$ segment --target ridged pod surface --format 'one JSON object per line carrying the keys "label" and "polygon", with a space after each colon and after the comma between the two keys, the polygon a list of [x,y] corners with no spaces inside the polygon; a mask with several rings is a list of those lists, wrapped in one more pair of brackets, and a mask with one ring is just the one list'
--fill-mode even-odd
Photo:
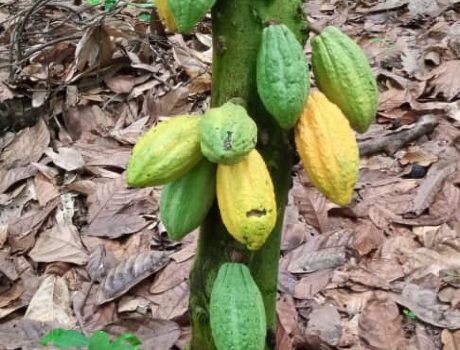
{"label": "ridged pod surface", "polygon": [[202,159],[195,167],[184,176],[174,182],[167,184],[162,190],[160,202],[160,216],[170,238],[174,240],[180,240],[188,233],[192,231],[196,228],[203,222],[215,199],[216,175],[216,165],[205,159]]}
{"label": "ridged pod surface", "polygon": [[219,269],[218,273],[213,286],[210,299],[210,322],[213,339],[217,350],[263,350],[265,346],[266,332],[266,319],[263,299],[258,287],[253,279],[249,270],[245,265],[238,263],[224,263]]}
{"label": "ridged pod surface", "polygon": [[215,3],[215,0],[156,0],[156,6],[159,15],[166,27],[172,32],[188,32],[202,19]]}
{"label": "ridged pod surface", "polygon": [[199,128],[201,117],[187,116],[176,116],[150,129],[137,143],[134,148],[128,163],[127,172],[127,183],[133,187],[143,187],[161,185],[177,180],[184,175],[196,165],[202,158],[202,154],[200,148],[200,133]]}
{"label": "ridged pod surface", "polygon": [[262,157],[257,150],[253,150],[238,163],[229,165],[219,164],[217,171],[217,195],[218,203],[222,220],[229,233],[238,241],[246,245],[248,249],[254,250],[258,249],[263,245],[275,226],[277,214],[274,190],[270,174]]}
{"label": "ridged pod surface", "polygon": [[327,99],[325,95],[317,91],[310,94],[308,101],[295,130],[295,139],[297,150],[310,180],[328,199],[337,204],[344,206],[350,203],[353,193],[353,189],[358,177],[359,163],[359,152],[353,131],[348,121],[339,108]]}
{"label": "ridged pod surface", "polygon": [[230,102],[228,102],[219,107],[210,109],[202,119],[201,124],[201,149],[204,156],[213,162],[229,164],[237,162],[245,155],[255,148],[257,141],[257,128],[256,124],[247,113],[244,107]]}
{"label": "ridged pod surface", "polygon": [[266,109],[276,120],[281,127],[285,129],[289,129],[293,127],[298,119],[308,96],[310,84],[309,79],[308,67],[302,46],[288,27],[282,24],[271,25],[263,29],[261,44],[258,54],[257,65],[257,87],[259,95]]}
{"label": "ridged pod surface", "polygon": [[361,49],[352,39],[335,27],[329,26],[312,40],[312,65],[316,81],[319,88],[327,97],[341,109],[350,122],[351,126],[357,131],[362,133],[366,131],[376,116],[378,104],[378,91],[376,81],[366,56]]}

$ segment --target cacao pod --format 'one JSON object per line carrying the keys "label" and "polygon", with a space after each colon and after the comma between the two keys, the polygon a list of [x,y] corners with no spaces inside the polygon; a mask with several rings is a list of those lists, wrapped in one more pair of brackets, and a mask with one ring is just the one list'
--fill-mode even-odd
{"label": "cacao pod", "polygon": [[339,108],[327,99],[325,95],[317,91],[310,94],[307,104],[296,126],[295,133],[295,139],[297,150],[310,180],[328,199],[337,204],[344,206],[351,202],[354,186],[358,178],[359,162],[359,152],[353,131],[348,121]]}
{"label": "cacao pod", "polygon": [[277,25],[271,25],[263,29],[261,45],[258,53],[257,64],[257,87],[259,95],[266,109],[276,120],[281,127],[285,129],[289,129],[293,127],[298,119],[305,103],[309,92],[309,78],[308,67],[302,46],[294,35],[287,26],[281,24]]}
{"label": "cacao pod", "polygon": [[215,0],[157,0],[155,1],[159,17],[160,17],[168,30],[172,32],[188,32],[202,19],[215,3]]}
{"label": "cacao pod", "polygon": [[217,171],[217,194],[218,204],[223,222],[229,233],[238,241],[246,245],[248,249],[255,250],[260,248],[268,237],[275,226],[277,213],[274,190],[270,174],[262,157],[257,150],[253,150],[238,163],[229,165],[219,164]]}
{"label": "cacao pod", "polygon": [[210,300],[210,322],[211,330],[215,345],[218,350],[263,350],[265,346],[266,332],[266,316],[262,296],[249,270],[245,265],[238,263],[225,263],[219,268],[218,273],[213,285]]}
{"label": "cacao pod", "polygon": [[128,163],[127,172],[127,183],[133,187],[142,187],[160,185],[175,181],[184,175],[198,163],[202,158],[200,147],[200,133],[199,128],[201,117],[185,116],[176,116],[150,129],[137,143],[134,148]]}
{"label": "cacao pod", "polygon": [[223,163],[228,164],[237,162],[245,155],[255,148],[257,141],[257,127],[255,123],[247,113],[244,107],[230,102],[228,102],[217,108],[211,108],[202,119],[201,124],[201,148],[203,155],[211,161],[217,163]]}
{"label": "cacao pod", "polygon": [[162,190],[160,202],[160,216],[170,238],[174,240],[180,240],[188,233],[192,231],[196,228],[203,222],[215,199],[216,177],[216,165],[203,158],[193,169],[184,176],[174,182],[167,184]]}
{"label": "cacao pod", "polygon": [[378,104],[378,91],[376,80],[366,57],[360,48],[352,39],[335,27],[329,26],[312,40],[312,65],[316,81],[319,88],[331,102],[335,103],[343,112],[354,129],[361,133],[366,131],[376,116]]}

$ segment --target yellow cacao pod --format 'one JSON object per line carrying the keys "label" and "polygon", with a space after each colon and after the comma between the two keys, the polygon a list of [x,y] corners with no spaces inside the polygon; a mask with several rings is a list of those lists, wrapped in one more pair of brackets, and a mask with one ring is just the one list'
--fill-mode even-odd
{"label": "yellow cacao pod", "polygon": [[347,119],[339,108],[327,99],[325,95],[317,91],[309,95],[307,103],[295,129],[295,139],[297,150],[310,180],[328,199],[337,204],[344,206],[351,202],[354,186],[358,178],[359,162],[359,151],[353,131]]}
{"label": "yellow cacao pod", "polygon": [[258,249],[263,245],[275,226],[277,213],[274,190],[270,174],[262,157],[257,150],[253,150],[238,163],[228,165],[222,164],[218,164],[217,175],[217,195],[218,203],[222,220],[229,233],[238,241],[246,245],[248,249],[254,250]]}

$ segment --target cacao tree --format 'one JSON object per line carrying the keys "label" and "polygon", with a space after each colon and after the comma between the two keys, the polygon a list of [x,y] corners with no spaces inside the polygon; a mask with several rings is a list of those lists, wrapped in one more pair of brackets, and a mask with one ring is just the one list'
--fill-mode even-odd
{"label": "cacao tree", "polygon": [[351,200],[358,173],[359,153],[352,128],[363,133],[375,117],[377,100],[377,87],[367,60],[357,45],[337,28],[329,27],[315,35],[313,41],[313,68],[320,91],[310,92],[310,74],[303,48],[308,36],[308,27],[302,8],[303,0],[156,0],[157,10],[167,29],[180,32],[189,31],[210,9],[212,14],[213,53],[212,101],[210,110],[202,116],[177,116],[151,129],[135,146],[128,165],[127,178],[128,184],[136,187],[164,185],[160,203],[160,215],[171,239],[179,240],[200,225],[198,248],[190,278],[192,338],[189,348],[195,350],[252,350],[275,349],[276,319],[275,307],[281,235],[284,212],[291,183],[291,171],[296,147],[311,182],[330,200],[340,205],[347,205]]}

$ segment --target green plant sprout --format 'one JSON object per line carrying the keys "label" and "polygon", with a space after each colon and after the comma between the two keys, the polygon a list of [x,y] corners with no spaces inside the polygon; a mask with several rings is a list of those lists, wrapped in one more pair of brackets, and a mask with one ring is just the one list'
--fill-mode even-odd
{"label": "green plant sprout", "polygon": [[143,350],[140,346],[141,342],[133,333],[123,333],[113,341],[110,340],[110,336],[104,331],[97,331],[89,337],[78,331],[74,330],[68,330],[60,328],[57,328],[52,330],[47,334],[41,338],[40,343],[45,346],[53,345],[58,348],[69,348],[78,347],[80,348],[85,347],[89,350]]}

